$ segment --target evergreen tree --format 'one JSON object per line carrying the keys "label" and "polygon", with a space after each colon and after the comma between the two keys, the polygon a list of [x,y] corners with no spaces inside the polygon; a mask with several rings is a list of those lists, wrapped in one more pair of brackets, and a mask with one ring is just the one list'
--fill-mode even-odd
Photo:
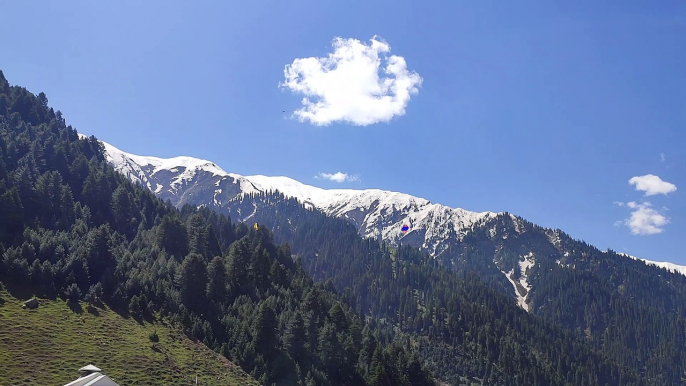
{"label": "evergreen tree", "polygon": [[370,368],[371,368],[370,372],[369,385],[372,386],[393,386],[393,383],[390,377],[386,362],[386,359],[382,349],[378,346],[374,352]]}
{"label": "evergreen tree", "polygon": [[191,310],[200,311],[202,306],[202,301],[205,297],[207,282],[207,270],[202,256],[191,252],[184,260],[181,266],[179,279],[180,283],[181,295],[184,305]]}
{"label": "evergreen tree", "polygon": [[347,330],[349,326],[347,318],[344,312],[339,303],[335,303],[331,308],[329,312],[329,320],[332,322],[336,329],[336,331],[343,331]]}
{"label": "evergreen tree", "polygon": [[265,356],[271,356],[274,352],[277,346],[277,332],[278,324],[274,310],[267,302],[261,304],[254,324],[253,333],[252,331],[254,345],[257,352],[262,354]]}
{"label": "evergreen tree", "polygon": [[132,198],[127,189],[126,190],[122,184],[113,192],[112,201],[113,223],[117,230],[130,236],[134,230],[135,219]]}
{"label": "evergreen tree", "polygon": [[305,345],[306,341],[305,336],[306,333],[303,319],[300,312],[296,312],[284,335],[284,346],[288,354],[297,362],[301,362],[306,358]]}
{"label": "evergreen tree", "polygon": [[209,257],[208,244],[208,236],[206,232],[208,230],[205,226],[205,222],[202,216],[198,214],[193,214],[188,221],[188,243],[190,252],[196,254],[200,255],[206,258]]}
{"label": "evergreen tree", "polygon": [[229,281],[223,257],[215,256],[209,264],[207,270],[208,274],[207,293],[207,298],[218,303],[220,303],[226,300],[228,295],[227,286]]}
{"label": "evergreen tree", "polygon": [[165,249],[170,254],[180,260],[188,254],[188,238],[186,228],[182,222],[176,217],[171,214],[165,214],[157,230],[156,240],[159,247]]}

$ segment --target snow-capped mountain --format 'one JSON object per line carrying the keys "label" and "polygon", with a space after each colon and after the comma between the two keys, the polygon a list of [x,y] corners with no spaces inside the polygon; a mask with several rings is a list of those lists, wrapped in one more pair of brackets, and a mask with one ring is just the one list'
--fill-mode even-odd
{"label": "snow-capped mountain", "polygon": [[[226,172],[212,162],[190,157],[176,157],[167,159],[129,154],[103,141],[107,159],[116,169],[134,181],[146,186],[164,200],[169,200],[176,206],[187,204],[208,206],[214,209],[229,208],[234,200],[249,194],[276,191],[296,199],[305,205],[315,207],[328,215],[343,218],[355,225],[362,236],[367,237],[381,238],[393,244],[399,241],[423,248],[435,256],[443,251],[445,242],[450,238],[461,239],[476,222],[494,217],[497,213],[487,212],[479,213],[432,203],[428,200],[401,193],[376,189],[359,190],[351,189],[324,189],[304,184],[287,177],[245,176]],[[250,213],[245,213],[237,220],[244,221],[250,218]],[[402,226],[408,224],[409,230],[403,233]]]}
{"label": "snow-capped mountain", "polygon": [[[361,236],[382,239],[392,245],[403,244],[421,248],[445,264],[475,272],[500,290],[512,294],[522,308],[530,312],[541,304],[536,302],[536,286],[550,286],[542,281],[541,268],[594,270],[592,261],[606,253],[572,239],[559,230],[539,227],[511,214],[487,212],[480,213],[445,206],[403,193],[373,189],[362,190],[348,189],[324,189],[304,184],[287,177],[245,176],[227,172],[212,162],[190,157],[176,157],[167,159],[129,154],[103,142],[108,162],[133,181],[146,186],[160,197],[178,207],[185,205],[202,206],[231,215],[234,220],[243,221],[260,218],[260,210],[271,210],[262,203],[253,198],[255,194],[277,192],[297,200],[307,208],[316,208],[329,216],[341,218],[354,225]],[[686,275],[686,266],[656,262],[622,254],[606,255],[610,269],[616,269],[611,260],[620,256],[642,261],[646,264]],[[403,233],[403,225],[410,228]]]}

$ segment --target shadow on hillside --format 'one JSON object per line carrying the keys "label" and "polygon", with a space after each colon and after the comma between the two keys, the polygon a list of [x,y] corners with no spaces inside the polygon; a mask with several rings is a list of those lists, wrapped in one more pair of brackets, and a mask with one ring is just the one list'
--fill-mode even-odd
{"label": "shadow on hillside", "polygon": [[71,301],[71,300],[67,302],[67,303],[71,311],[75,313],[80,315],[83,313],[83,309],[80,303],[79,302]]}
{"label": "shadow on hillside", "polygon": [[0,298],[0,306],[4,306],[5,302],[5,301],[1,296]]}
{"label": "shadow on hillside", "polygon": [[56,291],[45,286],[34,286],[15,283],[9,280],[4,280],[5,278],[0,277],[0,281],[9,294],[16,299],[23,301],[30,299],[35,296],[38,298],[53,300],[57,299]]}
{"label": "shadow on hillside", "polygon": [[88,304],[87,307],[87,312],[95,316],[100,316],[100,313],[98,309],[92,305],[90,304]]}
{"label": "shadow on hillside", "polygon": [[194,343],[200,343],[200,340],[192,334],[192,332],[188,329],[184,329],[183,333],[187,339],[188,339]]}
{"label": "shadow on hillside", "polygon": [[24,301],[29,299],[33,297],[35,292],[33,288],[28,288],[30,287],[15,284],[11,282],[5,281],[3,283],[5,288],[10,295],[15,298],[19,300]]}
{"label": "shadow on hillside", "polygon": [[144,325],[146,322],[151,324],[155,322],[155,320],[154,316],[146,312],[142,315],[134,315],[130,313],[129,313],[125,316],[128,317],[132,319],[138,323],[140,325]]}

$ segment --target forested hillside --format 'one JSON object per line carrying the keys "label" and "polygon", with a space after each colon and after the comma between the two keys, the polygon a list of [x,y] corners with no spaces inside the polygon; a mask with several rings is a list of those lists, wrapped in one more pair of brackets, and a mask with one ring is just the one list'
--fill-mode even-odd
{"label": "forested hillside", "polygon": [[9,85],[0,71],[0,245],[0,280],[9,288],[28,285],[39,296],[57,295],[72,302],[83,300],[96,304],[102,302],[123,316],[153,319],[162,316],[238,364],[263,384],[294,385],[429,385],[433,383],[407,345],[391,342],[389,333],[373,320],[367,321],[355,312],[331,285],[316,284],[292,256],[287,244],[275,245],[267,228],[252,229],[206,210],[180,212],[159,200],[147,189],[136,186],[106,163],[100,143],[94,138],[81,139],[58,112],[49,107],[45,94],[36,96],[23,88]]}
{"label": "forested hillside", "polygon": [[504,214],[475,226],[462,242],[453,246],[450,253],[441,258],[444,264],[451,264],[455,270],[468,270],[478,272],[496,288],[507,289],[513,288],[501,272],[513,272],[512,278],[516,279],[525,274],[520,263],[522,256],[530,256],[535,262],[526,272],[529,288],[526,298],[530,312],[574,332],[578,338],[585,340],[617,362],[627,367],[636,369],[654,384],[680,384],[686,380],[686,352],[683,348],[686,343],[686,276],[634,260],[611,251],[601,251],[589,244],[573,239],[562,231],[546,229],[514,216]]}
{"label": "forested hillside", "polygon": [[[620,255],[612,251],[600,251],[591,245],[573,239],[560,230],[549,230],[506,213],[476,224],[460,243],[453,244],[436,260],[403,245],[398,252],[379,251],[376,242],[359,240],[354,226],[341,219],[327,217],[317,211],[307,210],[295,200],[272,193],[246,196],[231,203],[229,212],[254,213],[253,218],[271,226],[280,242],[288,241],[316,279],[332,279],[339,288],[349,287],[359,309],[381,317],[393,318],[406,331],[416,332],[417,321],[429,331],[441,328],[442,323],[429,310],[449,309],[450,297],[460,297],[461,292],[450,286],[472,280],[467,286],[471,292],[488,283],[480,297],[468,296],[465,303],[489,304],[500,298],[504,304],[515,305],[511,297],[513,286],[508,277],[517,284],[515,290],[533,318],[523,324],[512,320],[499,307],[494,315],[505,320],[508,327],[541,323],[531,331],[523,330],[513,340],[519,343],[543,334],[538,343],[543,347],[556,339],[549,337],[541,325],[563,327],[567,338],[593,350],[612,363],[636,373],[650,385],[679,385],[686,381],[686,314],[686,277]],[[484,374],[478,365],[464,365],[441,370],[436,374],[446,377],[462,374]],[[405,276],[411,269],[455,273],[447,276]],[[368,256],[385,255],[369,274]],[[446,359],[427,359],[431,366],[456,361],[451,355]],[[452,318],[464,321],[462,305]],[[423,352],[425,356],[448,355],[449,350],[437,350],[440,354]],[[524,274],[527,278],[528,290],[517,282]],[[453,327],[447,333],[461,335]],[[532,263],[524,272],[526,258]],[[380,272],[391,276],[386,282]],[[472,355],[460,360],[475,360]],[[568,363],[577,363],[573,357]]]}
{"label": "forested hillside", "polygon": [[353,225],[342,220],[328,217],[315,210],[307,210],[294,199],[289,199],[278,193],[246,196],[242,201],[234,202],[230,210],[257,208],[253,218],[273,229],[277,240],[291,240],[293,250],[316,280],[331,280],[358,312],[377,317],[384,323],[395,327],[393,333],[408,340],[420,350],[423,359],[436,376],[456,383],[472,381],[478,383],[512,385],[584,385],[677,384],[639,376],[631,368],[623,366],[609,355],[596,351],[573,333],[525,312],[508,296],[490,287],[474,273],[450,270],[416,249],[402,245],[396,250],[359,237]]}

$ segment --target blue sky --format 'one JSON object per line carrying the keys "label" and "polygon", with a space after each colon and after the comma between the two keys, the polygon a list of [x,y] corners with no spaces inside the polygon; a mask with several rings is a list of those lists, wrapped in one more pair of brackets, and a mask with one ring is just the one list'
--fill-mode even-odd
{"label": "blue sky", "polygon": [[[47,93],[51,105],[61,110],[71,125],[131,153],[164,157],[187,155],[212,160],[230,173],[284,175],[321,187],[378,188],[404,192],[454,207],[478,211],[508,211],[544,226],[558,228],[601,248],[610,248],[648,259],[686,264],[681,237],[686,233],[686,49],[686,4],[682,1],[638,2],[501,2],[493,1],[415,2],[299,1],[277,2],[7,2],[2,5],[0,68],[11,83]],[[383,68],[390,54],[405,58],[404,80],[417,73],[422,83],[408,82],[419,90],[408,99],[396,96],[387,103],[338,106],[347,100],[338,94],[347,83],[361,94],[372,90],[351,71],[336,79],[338,87],[319,77],[309,78],[307,89],[328,96],[331,108],[317,113],[322,120],[344,118],[323,127],[292,117],[304,97],[278,85],[286,81],[283,67],[302,69],[295,59],[325,57],[334,52],[333,38],[356,39],[366,45],[377,34],[391,49],[380,57]],[[314,178],[315,174],[338,172],[358,176],[359,180],[340,183]],[[354,123],[390,117],[390,121],[361,126]],[[630,178],[655,175],[637,180],[631,185]]]}

